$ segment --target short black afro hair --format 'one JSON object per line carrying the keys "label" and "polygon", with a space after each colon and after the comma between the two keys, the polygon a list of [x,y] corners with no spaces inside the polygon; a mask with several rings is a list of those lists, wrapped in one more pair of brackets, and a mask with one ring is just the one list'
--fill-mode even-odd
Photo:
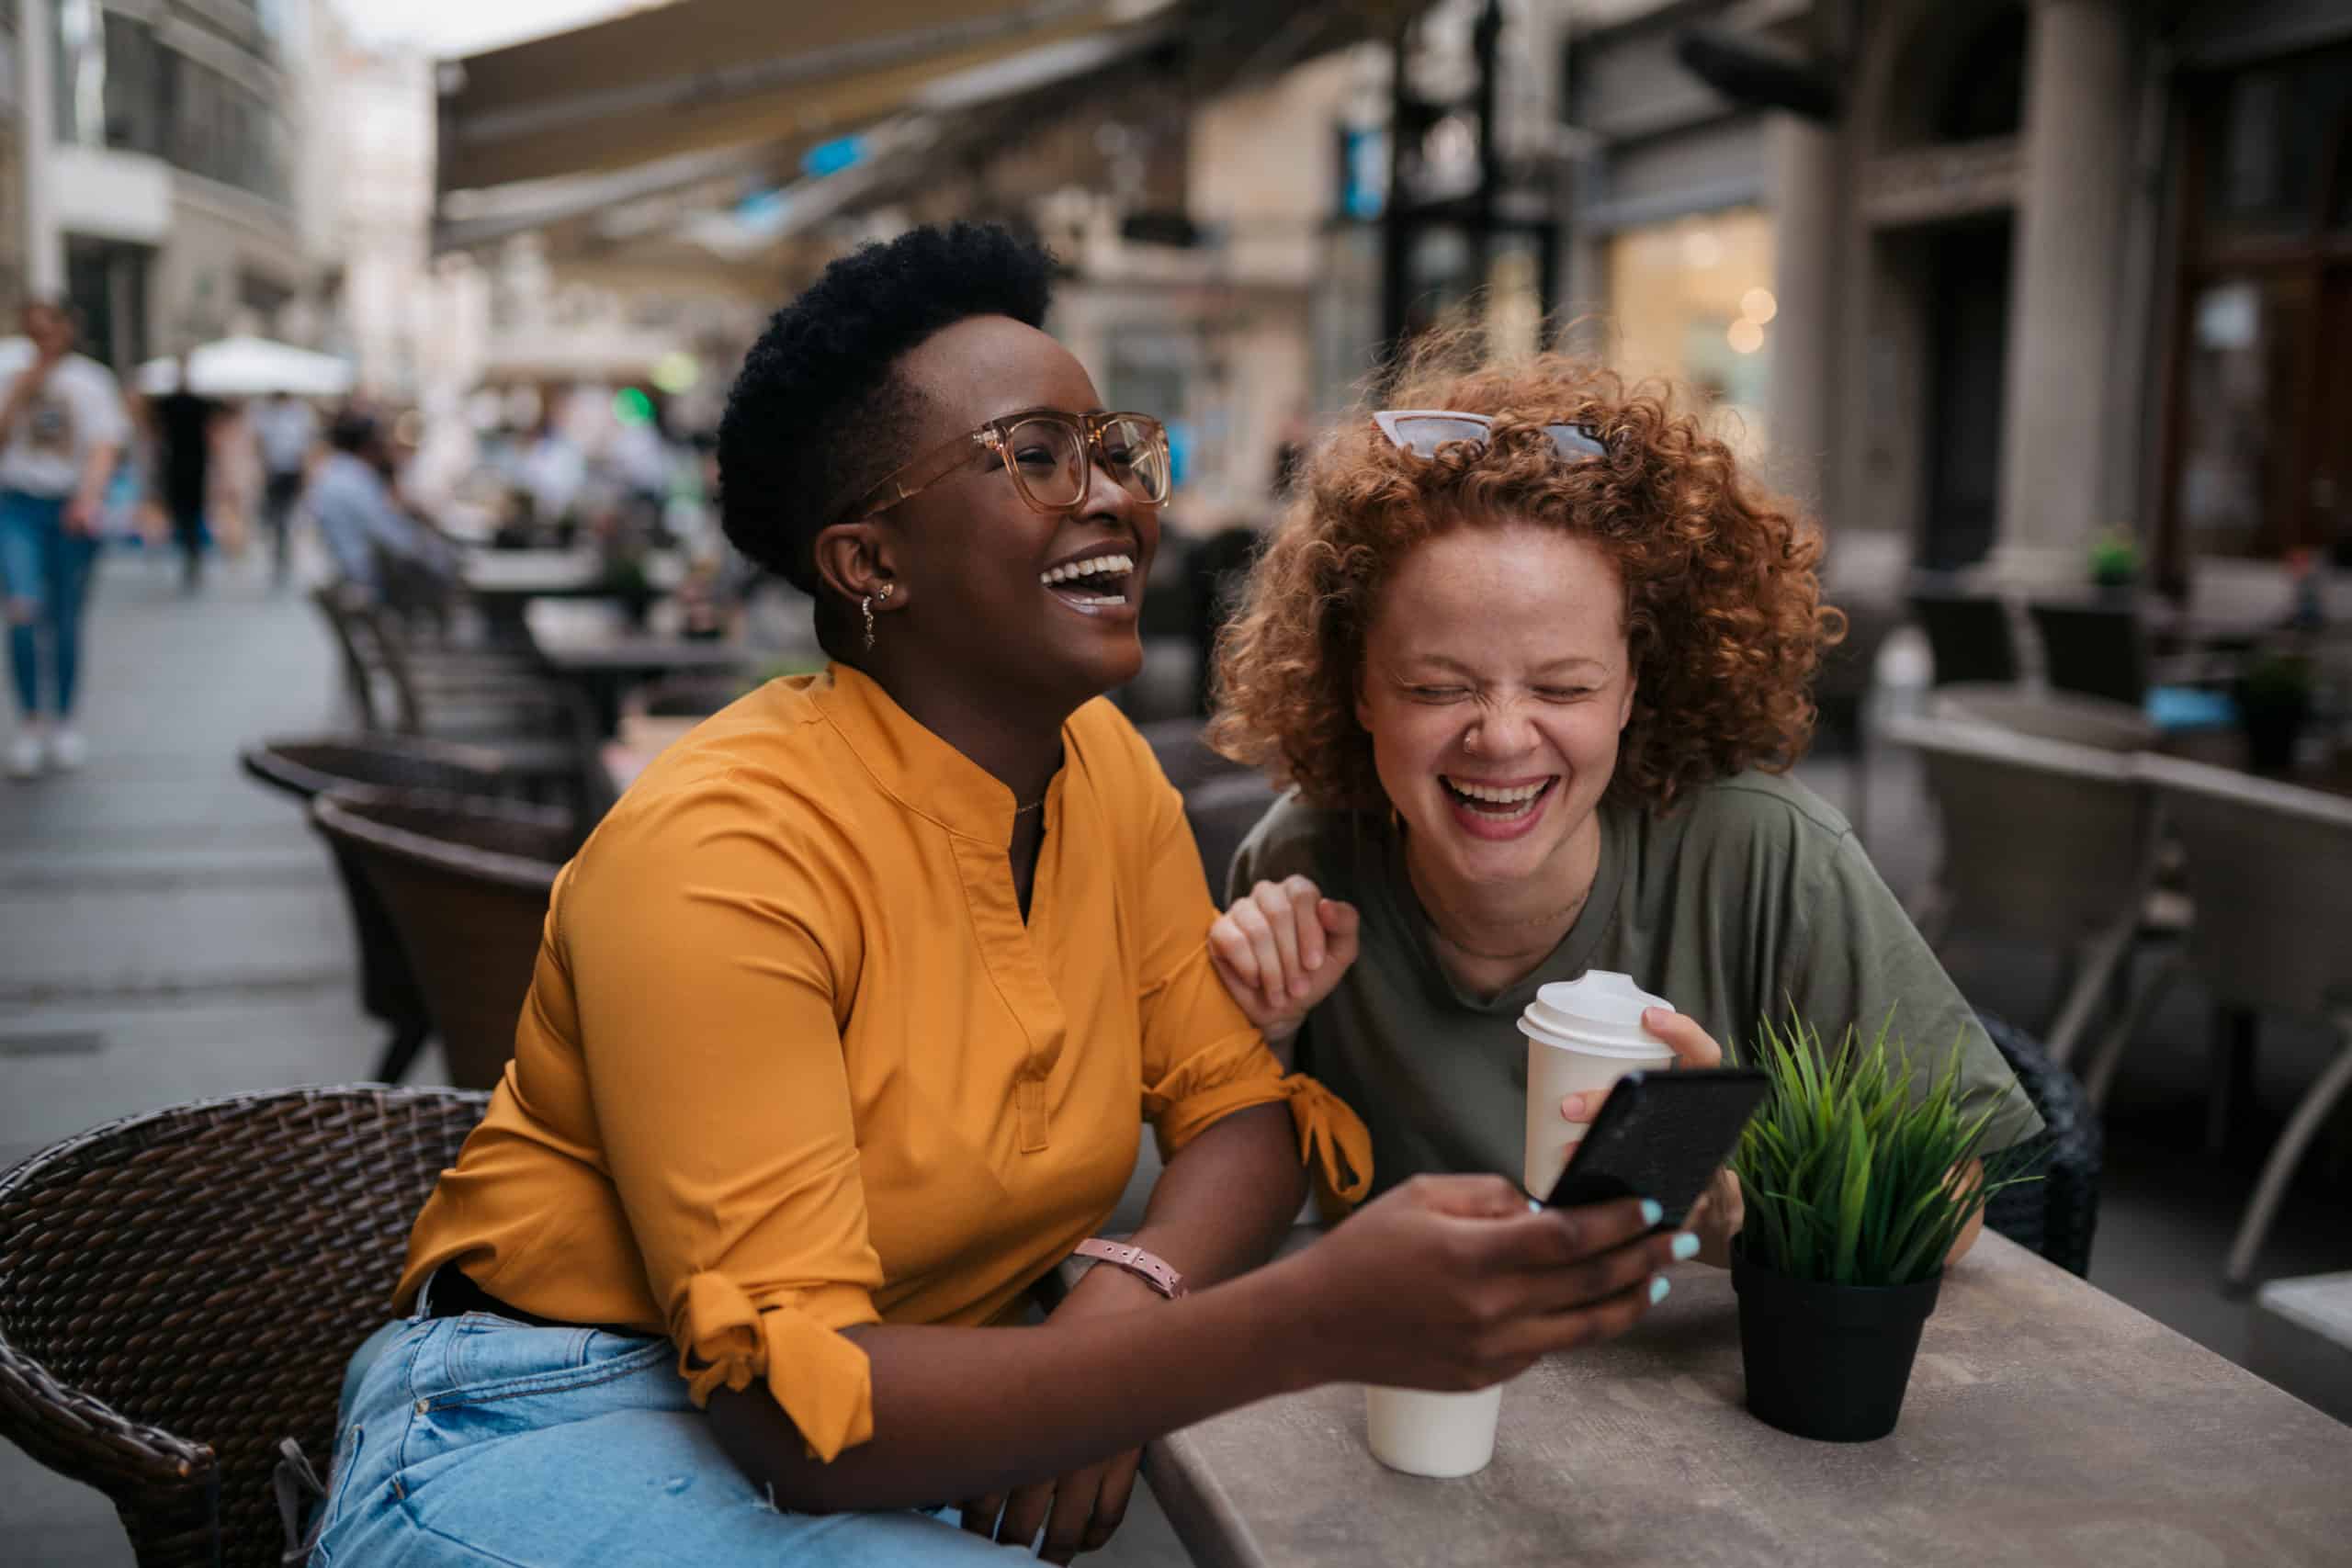
{"label": "short black afro hair", "polygon": [[1047,310],[1055,264],[1050,253],[999,226],[959,222],[948,228],[923,227],[833,261],[814,284],[775,314],[750,352],[730,391],[718,439],[722,523],[727,536],[744,556],[814,596],[819,591],[813,542],[861,494],[910,457],[920,411],[917,392],[897,373],[900,357],[941,330],[974,316],[1001,315],[1039,327]]}

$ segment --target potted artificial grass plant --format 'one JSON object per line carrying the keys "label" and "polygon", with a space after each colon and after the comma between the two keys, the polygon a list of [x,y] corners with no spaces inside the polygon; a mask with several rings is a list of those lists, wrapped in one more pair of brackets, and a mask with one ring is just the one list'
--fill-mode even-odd
{"label": "potted artificial grass plant", "polygon": [[1990,1160],[1983,1175],[1963,1182],[1953,1178],[1976,1159],[1995,1107],[1970,1114],[1960,1103],[1958,1055],[1916,1096],[1910,1058],[1883,1025],[1867,1044],[1851,1025],[1830,1052],[1806,1021],[1793,1016],[1784,1030],[1764,1021],[1749,1062],[1771,1077],[1768,1098],[1745,1130],[1732,1164],[1743,1189],[1746,1221],[1732,1250],[1749,1409],[1763,1421],[1796,1435],[1837,1442],[1883,1438],[1896,1425],[1923,1325],[1936,1305],[1944,1259],[1958,1236],[1995,1191],[2022,1179],[2009,1159]]}

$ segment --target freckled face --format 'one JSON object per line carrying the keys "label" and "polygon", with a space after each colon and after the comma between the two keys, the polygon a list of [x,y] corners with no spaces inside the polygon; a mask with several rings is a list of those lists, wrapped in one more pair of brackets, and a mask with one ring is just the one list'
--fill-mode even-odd
{"label": "freckled face", "polygon": [[1611,780],[1635,687],[1623,622],[1621,573],[1596,544],[1554,529],[1510,522],[1498,526],[1458,528],[1423,543],[1401,564],[1381,598],[1367,634],[1356,714],[1374,741],[1376,769],[1385,792],[1411,831],[1417,864],[1458,884],[1510,884],[1545,875],[1599,830],[1594,812]]}

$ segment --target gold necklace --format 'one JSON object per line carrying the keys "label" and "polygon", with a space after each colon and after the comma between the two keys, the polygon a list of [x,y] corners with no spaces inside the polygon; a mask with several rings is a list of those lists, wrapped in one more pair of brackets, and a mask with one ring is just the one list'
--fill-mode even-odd
{"label": "gold necklace", "polygon": [[1013,814],[1016,818],[1030,811],[1037,810],[1046,804],[1046,798],[1041,796],[1038,800],[1026,805],[1017,806]]}
{"label": "gold necklace", "polygon": [[[1446,932],[1432,917],[1424,917],[1433,937],[1442,943],[1464,955],[1495,962],[1513,961],[1544,954],[1558,945],[1558,938],[1528,949],[1497,953],[1472,947]],[[1586,901],[1586,897],[1579,897],[1577,901],[1549,915],[1514,921],[1498,923],[1505,927],[1534,925],[1540,922],[1555,921],[1566,917],[1571,925]]]}

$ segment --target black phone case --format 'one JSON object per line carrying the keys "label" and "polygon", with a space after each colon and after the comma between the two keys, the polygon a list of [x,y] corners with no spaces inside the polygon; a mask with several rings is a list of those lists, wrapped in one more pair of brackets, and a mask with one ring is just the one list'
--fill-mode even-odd
{"label": "black phone case", "polygon": [[1753,1068],[1712,1068],[1656,1073],[1634,1071],[1619,1079],[1547,1200],[1552,1206],[1574,1206],[1631,1197],[1648,1197],[1665,1211],[1661,1228],[1678,1228],[1705,1190],[1714,1172],[1727,1162],[1746,1124],[1770,1090],[1767,1074]]}

